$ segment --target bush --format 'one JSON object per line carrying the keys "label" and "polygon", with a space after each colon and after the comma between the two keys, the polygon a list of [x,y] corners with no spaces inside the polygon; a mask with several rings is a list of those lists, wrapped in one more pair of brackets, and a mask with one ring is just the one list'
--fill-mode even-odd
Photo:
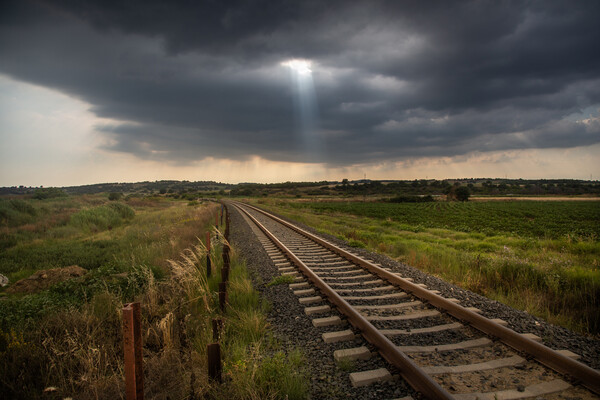
{"label": "bush", "polygon": [[28,202],[18,199],[12,199],[10,200],[0,200],[0,225],[9,226],[17,226],[32,222],[34,218],[37,214],[37,210]]}
{"label": "bush", "polygon": [[112,192],[108,195],[108,199],[112,201],[116,201],[121,199],[123,196],[123,194],[121,193],[116,192]]}
{"label": "bush", "polygon": [[52,198],[62,197],[66,197],[67,195],[62,189],[56,188],[41,188],[36,190],[33,196],[33,198],[40,200]]}
{"label": "bush", "polygon": [[120,225],[123,221],[133,218],[136,212],[130,207],[122,203],[112,203],[105,206],[101,206],[82,210],[72,215],[70,224],[85,230],[95,232],[110,229]]}
{"label": "bush", "polygon": [[135,212],[132,208],[125,204],[121,203],[112,203],[107,206],[117,212],[120,216],[122,218],[127,220],[131,219],[135,216]]}
{"label": "bush", "polygon": [[19,212],[28,214],[34,217],[37,213],[36,209],[28,202],[18,199],[11,199],[9,202],[12,208]]}

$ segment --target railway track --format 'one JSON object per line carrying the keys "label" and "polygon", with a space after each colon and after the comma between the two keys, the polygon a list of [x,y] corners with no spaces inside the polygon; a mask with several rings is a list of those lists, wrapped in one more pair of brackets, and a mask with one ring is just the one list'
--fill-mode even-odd
{"label": "railway track", "polygon": [[[476,309],[463,308],[453,299],[445,299],[425,287],[334,245],[261,210],[235,201],[235,205],[257,232],[262,245],[282,274],[291,276],[294,280],[290,287],[305,307],[304,312],[312,317],[313,326],[332,327],[321,337],[327,343],[353,341],[359,332],[397,372],[421,395],[427,398],[441,399],[597,398],[600,391],[600,373],[575,360],[573,353],[554,351],[542,345],[537,337],[517,333],[505,327],[503,321],[483,318]],[[355,387],[373,382],[394,379],[386,367],[373,370],[350,373],[350,380]],[[341,348],[332,355],[340,362],[363,359],[375,356],[367,345],[353,348]],[[334,307],[338,309],[354,329],[349,329],[341,317],[329,315]]]}

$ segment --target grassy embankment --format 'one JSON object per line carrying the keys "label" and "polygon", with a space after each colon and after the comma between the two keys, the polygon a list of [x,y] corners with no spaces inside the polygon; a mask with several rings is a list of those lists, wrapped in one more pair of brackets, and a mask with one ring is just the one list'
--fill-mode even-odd
{"label": "grassy embankment", "polygon": [[[124,302],[141,300],[144,338],[145,388],[147,398],[194,398],[208,395],[219,398],[303,398],[307,390],[299,370],[301,355],[296,351],[285,353],[269,335],[265,314],[268,305],[262,302],[252,287],[243,261],[233,251],[229,291],[230,306],[224,316],[219,311],[216,290],[221,262],[219,243],[214,247],[211,255],[216,272],[208,280],[205,273],[206,250],[197,237],[207,230],[218,206],[207,204],[190,207],[184,202],[134,198],[119,203],[107,201],[106,196],[84,196],[42,200],[0,200],[0,272],[14,281],[41,269],[78,265],[89,270],[84,277],[57,284],[43,291],[31,294],[8,294],[4,288],[0,293],[0,398],[41,398],[44,388],[55,386],[57,399],[70,395],[79,399],[122,398],[124,393],[120,308]],[[221,337],[225,383],[219,386],[208,382],[206,374],[206,344],[212,341],[211,318],[225,318],[225,330]]]}
{"label": "grassy embankment", "polygon": [[600,333],[600,202],[492,202],[462,203],[450,202],[389,204],[385,203],[299,202],[293,200],[261,199],[254,203],[347,241],[353,246],[380,252],[468,289],[580,332],[595,334]]}

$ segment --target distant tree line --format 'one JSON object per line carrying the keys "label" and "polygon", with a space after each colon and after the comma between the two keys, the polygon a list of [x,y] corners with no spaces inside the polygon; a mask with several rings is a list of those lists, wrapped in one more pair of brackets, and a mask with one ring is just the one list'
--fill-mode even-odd
{"label": "distant tree line", "polygon": [[[511,195],[600,195],[600,182],[563,179],[541,180],[507,179],[480,178],[476,179],[437,180],[431,179],[385,181],[365,180],[350,181],[346,179],[335,182],[322,181],[312,182],[290,182],[263,184],[251,183],[229,184],[211,181],[200,181],[196,182],[167,180],[150,182],[126,183],[108,183],[58,188],[50,188],[17,186],[0,188],[0,195],[30,195],[36,198],[44,198],[57,195],[57,193],[68,194],[120,193],[125,194],[159,195],[176,198],[193,199],[201,197],[238,196],[268,196],[272,195],[303,196],[319,196],[328,195],[357,196],[382,195],[395,197],[408,196],[437,196],[444,195],[457,199],[468,191],[470,195],[498,196]],[[457,190],[462,187],[466,189]]]}

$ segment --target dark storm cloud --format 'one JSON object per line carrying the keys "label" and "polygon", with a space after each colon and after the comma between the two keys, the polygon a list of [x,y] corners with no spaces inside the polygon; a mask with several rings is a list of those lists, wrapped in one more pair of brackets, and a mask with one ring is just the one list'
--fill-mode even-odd
{"label": "dark storm cloud", "polygon": [[[474,151],[583,146],[600,142],[598,111],[600,104],[599,2],[403,1],[336,2],[308,1],[181,2],[163,1],[67,1],[5,2],[0,10],[0,71],[17,79],[55,88],[90,103],[95,114],[117,122],[96,127],[111,140],[109,149],[148,158],[184,163],[208,156],[236,158],[258,155],[272,160],[305,161],[294,105],[294,87],[288,70],[279,63],[290,58],[312,59],[320,130],[316,141],[323,149],[319,160],[338,165],[422,156],[450,156]],[[593,118],[577,114],[594,106]]]}

